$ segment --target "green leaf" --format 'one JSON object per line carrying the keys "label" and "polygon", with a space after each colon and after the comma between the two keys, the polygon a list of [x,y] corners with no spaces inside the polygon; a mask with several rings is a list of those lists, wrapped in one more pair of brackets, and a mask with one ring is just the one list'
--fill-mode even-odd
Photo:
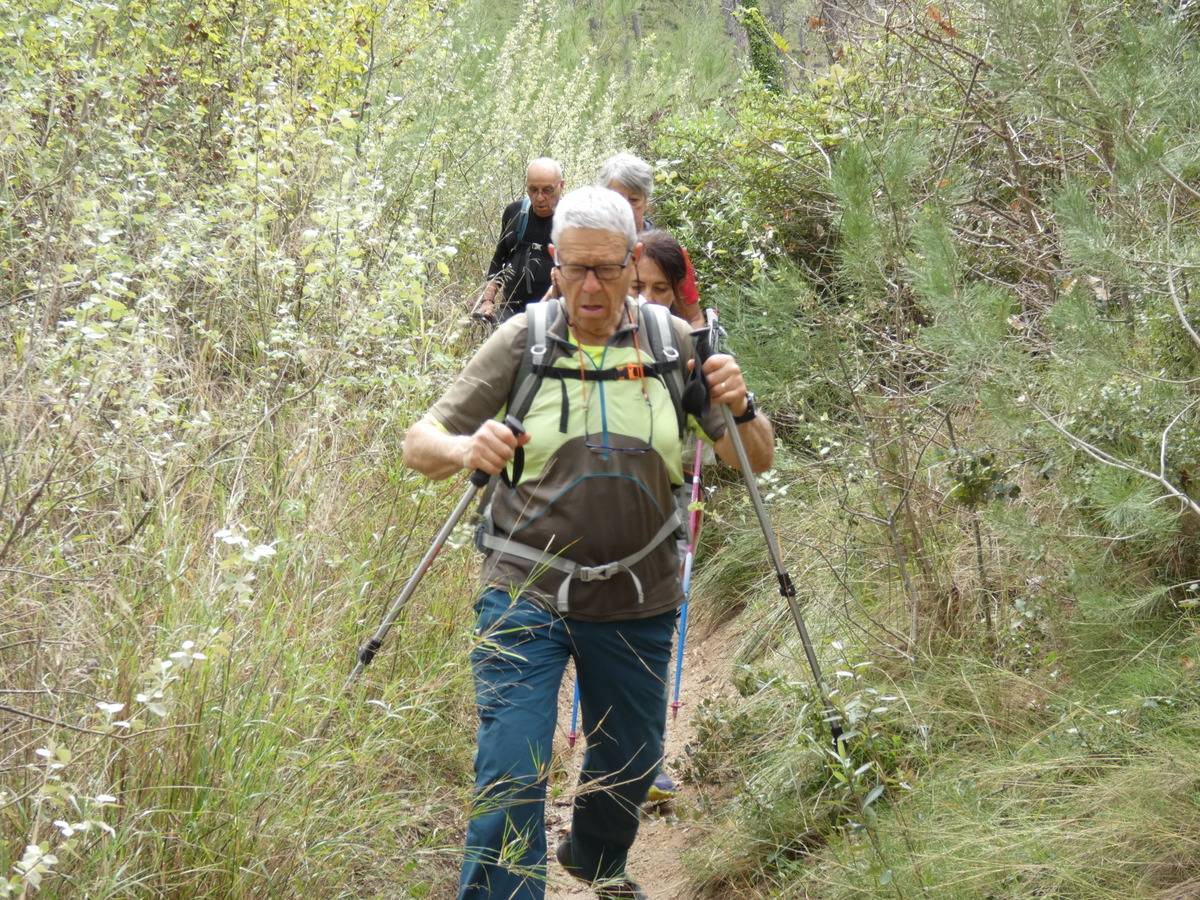
{"label": "green leaf", "polygon": [[880,784],[874,787],[865,797],[863,803],[863,808],[866,809],[878,799],[883,793],[886,785]]}

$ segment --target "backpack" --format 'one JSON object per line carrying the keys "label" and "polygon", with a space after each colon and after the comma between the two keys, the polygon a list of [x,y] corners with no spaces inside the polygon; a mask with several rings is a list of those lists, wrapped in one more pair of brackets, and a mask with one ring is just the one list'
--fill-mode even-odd
{"label": "backpack", "polygon": [[[545,250],[540,244],[525,244],[524,239],[528,226],[531,207],[531,200],[526,196],[522,201],[514,222],[512,233],[514,240],[514,247],[505,265],[513,280],[507,290],[513,290],[525,283],[527,290],[532,288],[534,278],[532,260],[533,251],[537,249],[540,253]],[[538,258],[549,263],[549,257],[543,254]]]}
{"label": "backpack", "polygon": [[527,229],[531,205],[531,199],[527,196],[523,198],[521,206],[516,219],[516,229],[515,233],[516,243],[519,245],[523,239]]}
{"label": "backpack", "polygon": [[[544,378],[579,378],[579,372],[552,367],[546,360],[552,356],[549,337],[560,316],[561,304],[556,299],[527,304],[527,324],[526,347],[519,365],[507,405],[507,414],[522,422]],[[687,415],[683,403],[684,381],[682,365],[669,310],[654,303],[642,302],[638,304],[640,322],[645,323],[651,354],[656,362],[632,372],[624,368],[587,373],[589,378],[597,380],[647,376],[660,378],[666,387],[677,416],[678,432],[681,438],[686,431]],[[511,488],[519,482],[524,455],[518,447],[511,478],[505,474],[502,480]]]}
{"label": "backpack", "polygon": [[[582,375],[578,370],[553,367],[552,362],[553,329],[563,318],[559,299],[529,303],[526,309],[527,321],[526,347],[519,364],[507,405],[507,415],[522,420],[527,413],[545,378],[567,379],[584,377],[599,381],[647,377],[659,379],[665,386],[676,412],[678,432],[681,438],[686,430],[688,414],[683,406],[684,372],[669,309],[649,302],[637,303],[639,326],[645,330],[653,363],[587,371]],[[685,526],[685,508],[677,507],[646,546],[625,558],[600,566],[584,566],[496,534],[492,520],[491,497],[496,480],[480,503],[480,522],[476,532],[476,547],[483,552],[495,550],[562,572],[566,576],[558,589],[557,608],[562,614],[568,611],[569,582],[576,578],[586,581],[605,580],[622,571],[633,577],[639,604],[644,597],[641,584],[631,568]],[[499,479],[511,490],[520,482],[524,461],[523,448],[517,448],[511,468],[511,477],[505,470]],[[564,399],[563,430],[568,412]]]}

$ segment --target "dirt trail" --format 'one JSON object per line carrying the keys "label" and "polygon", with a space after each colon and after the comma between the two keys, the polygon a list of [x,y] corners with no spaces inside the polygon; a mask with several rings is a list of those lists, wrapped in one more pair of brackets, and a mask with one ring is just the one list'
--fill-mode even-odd
{"label": "dirt trail", "polygon": [[[680,775],[685,746],[693,737],[693,716],[701,700],[734,693],[729,677],[733,649],[732,628],[728,622],[706,636],[691,631],[686,651],[681,695],[684,702],[675,721],[668,720],[666,740],[666,770],[679,786],[679,794],[672,804],[678,816],[645,815],[637,840],[630,854],[628,871],[652,900],[686,900],[696,895],[687,889],[688,878],[682,860],[683,852],[698,839],[697,827],[687,814],[695,805],[695,789],[682,781]],[[592,891],[566,874],[553,860],[553,847],[569,829],[573,792],[569,789],[547,804],[547,834],[551,857],[548,875],[547,900],[583,900],[596,897]],[[558,728],[555,741],[556,758],[563,760],[567,768],[563,785],[574,786],[583,757],[584,741],[580,738],[573,749],[568,747],[573,683],[573,675],[569,670],[560,695]]]}

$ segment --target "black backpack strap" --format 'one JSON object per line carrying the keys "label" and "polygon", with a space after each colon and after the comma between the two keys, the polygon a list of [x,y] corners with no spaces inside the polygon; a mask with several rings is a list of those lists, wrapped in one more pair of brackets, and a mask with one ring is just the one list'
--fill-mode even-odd
{"label": "black backpack strap", "polygon": [[639,364],[633,363],[603,370],[561,368],[548,363],[534,369],[540,377],[561,380],[577,380],[591,382],[600,382],[636,380],[646,377],[654,378],[665,377],[679,369],[679,362]]}

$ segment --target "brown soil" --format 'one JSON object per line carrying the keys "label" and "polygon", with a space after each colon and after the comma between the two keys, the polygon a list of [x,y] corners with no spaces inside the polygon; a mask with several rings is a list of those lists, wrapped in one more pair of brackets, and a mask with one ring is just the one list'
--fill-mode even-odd
{"label": "brown soil", "polygon": [[[697,804],[697,788],[682,781],[684,747],[693,737],[692,717],[702,699],[728,695],[734,692],[729,676],[733,645],[731,625],[725,624],[706,636],[695,630],[689,631],[681,693],[684,703],[674,721],[668,719],[666,742],[666,770],[680,788],[667,814],[646,810],[637,841],[630,853],[628,872],[652,900],[689,900],[698,896],[689,886],[689,876],[683,855],[702,839],[701,828],[694,815]],[[547,900],[584,900],[596,896],[589,888],[567,875],[553,860],[553,849],[569,829],[574,786],[584,751],[584,740],[581,736],[573,749],[567,747],[574,676],[569,670],[560,694],[560,718],[555,743],[558,791],[552,790],[546,813],[548,842],[551,858],[548,875]]]}
{"label": "brown soil", "polygon": [[1200,878],[1195,878],[1179,884],[1163,892],[1159,896],[1159,900],[1196,900],[1200,895]]}

